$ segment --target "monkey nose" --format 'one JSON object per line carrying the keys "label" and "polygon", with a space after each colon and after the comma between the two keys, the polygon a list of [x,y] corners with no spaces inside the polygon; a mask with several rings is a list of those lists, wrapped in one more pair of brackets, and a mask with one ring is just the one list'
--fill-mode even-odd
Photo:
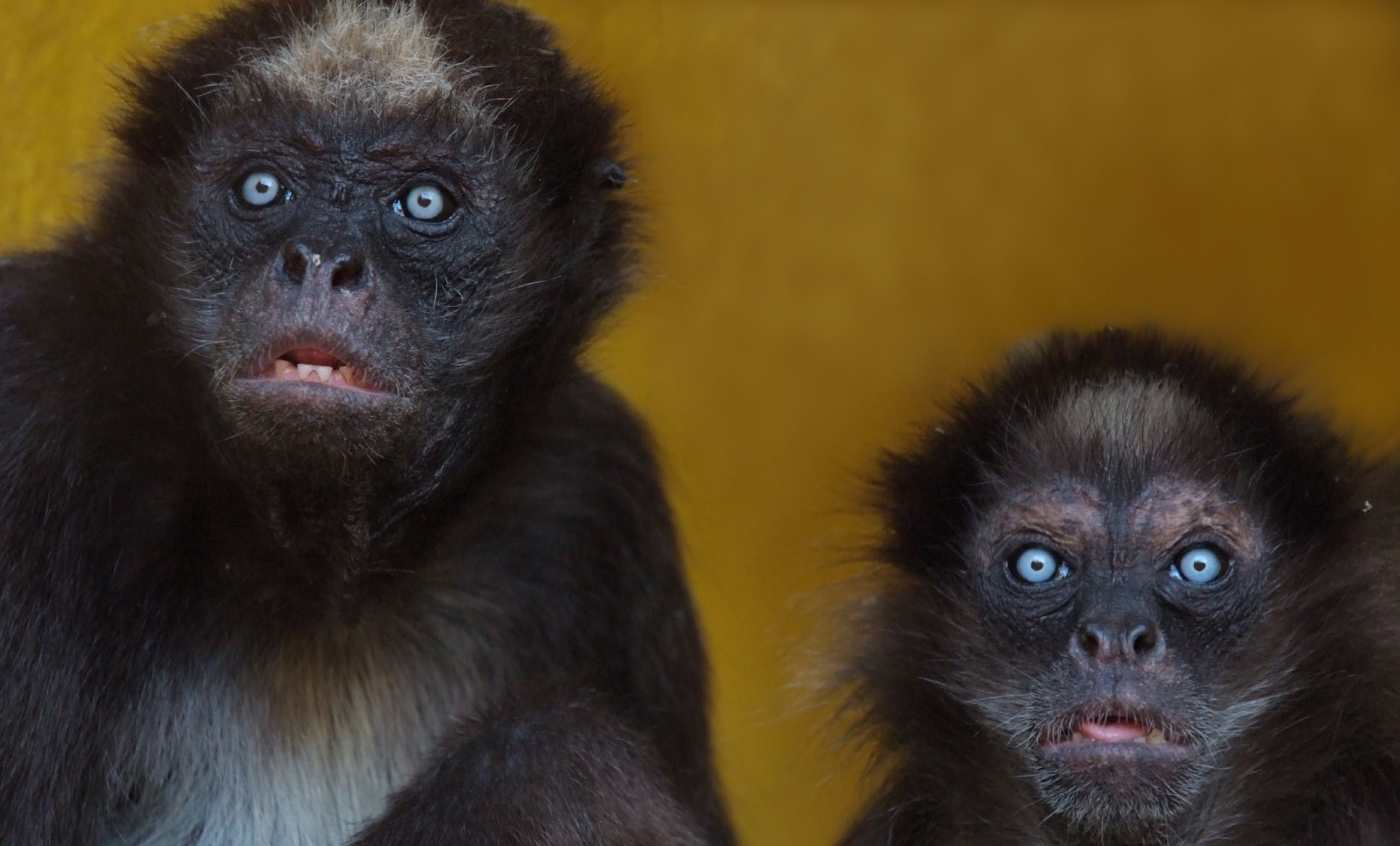
{"label": "monkey nose", "polygon": [[282,278],[288,283],[305,287],[319,286],[331,289],[352,289],[364,284],[364,255],[358,250],[337,249],[319,252],[300,242],[292,242],[284,246],[280,258]]}
{"label": "monkey nose", "polygon": [[1158,656],[1164,650],[1164,643],[1157,625],[1153,621],[1144,619],[1130,619],[1118,621],[1090,620],[1082,624],[1074,636],[1071,649],[1082,657],[1102,661],[1120,659],[1135,663],[1150,660]]}

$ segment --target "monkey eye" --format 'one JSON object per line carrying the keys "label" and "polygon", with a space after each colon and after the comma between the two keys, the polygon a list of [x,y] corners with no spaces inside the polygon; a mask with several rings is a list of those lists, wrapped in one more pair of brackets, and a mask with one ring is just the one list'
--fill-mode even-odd
{"label": "monkey eye", "polygon": [[438,223],[447,220],[457,209],[457,201],[441,186],[432,182],[422,182],[410,186],[394,200],[391,206],[396,213],[423,222]]}
{"label": "monkey eye", "polygon": [[258,170],[247,174],[239,181],[237,196],[247,208],[266,208],[278,203],[289,201],[292,197],[290,190],[285,187],[278,177],[267,171]]}
{"label": "monkey eye", "polygon": [[1208,545],[1197,545],[1188,548],[1180,554],[1171,566],[1169,573],[1171,578],[1197,584],[1206,584],[1217,580],[1226,572],[1227,558],[1217,549]]}
{"label": "monkey eye", "polygon": [[1032,545],[1024,548],[1008,561],[1009,567],[1015,577],[1024,582],[1032,584],[1040,584],[1067,577],[1069,573],[1067,566],[1054,552],[1042,546]]}

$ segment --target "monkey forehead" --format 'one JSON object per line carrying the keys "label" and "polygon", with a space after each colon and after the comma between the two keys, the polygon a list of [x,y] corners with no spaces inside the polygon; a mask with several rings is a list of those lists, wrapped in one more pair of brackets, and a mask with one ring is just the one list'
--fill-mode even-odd
{"label": "monkey forehead", "polygon": [[1209,532],[1226,541],[1232,552],[1248,560],[1256,560],[1262,553],[1265,545],[1263,527],[1249,506],[1212,483],[1198,480],[1167,477],[1155,480],[1144,488],[1137,499],[1126,508],[1126,523],[1132,533],[1154,547],[1164,549],[1175,546],[1195,532]]}
{"label": "monkey forehead", "polygon": [[1054,405],[1029,435],[1033,441],[1073,448],[1092,445],[1099,457],[1105,455],[1135,463],[1144,463],[1153,457],[1172,452],[1185,441],[1195,444],[1214,439],[1207,437],[1213,428],[1210,416],[1194,399],[1186,395],[1173,383],[1132,376],[1105,383],[1079,386],[1069,391],[1060,402]]}
{"label": "monkey forehead", "polygon": [[1029,482],[1008,488],[982,522],[981,540],[990,544],[999,544],[1013,537],[1030,531],[1044,535],[1065,546],[1079,546],[1086,537],[1101,535],[1106,517],[1106,502],[1096,487],[1084,481],[1066,479],[1047,482]]}
{"label": "monkey forehead", "polygon": [[282,37],[250,51],[243,65],[232,76],[227,87],[235,106],[258,100],[269,92],[323,106],[359,108],[378,115],[395,112],[414,112],[434,105],[449,104],[469,118],[481,116],[480,92],[470,86],[472,68],[448,60],[444,43],[425,16],[410,3],[382,5],[366,0],[333,0],[317,14]]}
{"label": "monkey forehead", "polygon": [[1120,502],[1132,496],[1153,478],[1169,473],[1221,480],[1235,475],[1247,462],[1231,460],[1232,447],[1219,421],[1193,397],[1171,383],[1128,375],[1108,382],[1072,386],[1031,419],[1012,426],[1008,447],[994,471],[1000,482],[1013,486],[1028,479],[1089,478]]}
{"label": "monkey forehead", "polygon": [[1029,531],[1039,533],[1070,549],[1100,548],[1105,540],[1163,553],[1202,533],[1213,535],[1230,547],[1233,552],[1253,561],[1264,549],[1263,528],[1247,506],[1212,482],[1174,476],[1151,478],[1128,499],[1118,499],[1117,492],[1104,490],[1091,481],[1079,479],[1027,484],[1007,491],[1000,504],[987,515],[982,541],[997,545]]}

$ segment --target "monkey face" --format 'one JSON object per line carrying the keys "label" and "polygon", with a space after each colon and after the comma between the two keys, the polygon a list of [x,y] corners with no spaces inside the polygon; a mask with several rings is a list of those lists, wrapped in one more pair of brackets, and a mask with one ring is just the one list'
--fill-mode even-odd
{"label": "monkey face", "polygon": [[891,578],[878,597],[855,612],[867,636],[851,665],[859,683],[854,698],[882,745],[899,755],[887,802],[917,797],[931,830],[989,842],[1167,844],[1213,839],[1199,821],[1230,819],[1259,780],[1260,761],[1296,762],[1337,757],[1336,727],[1349,693],[1335,691],[1333,680],[1370,673],[1347,624],[1337,625],[1373,589],[1355,531],[1361,510],[1351,457],[1321,421],[1297,412],[1290,399],[1228,359],[1153,334],[1109,330],[1085,337],[1058,335],[1011,358],[1005,367],[971,390],[913,451],[887,457],[880,493],[887,530],[880,552]]}
{"label": "monkey face", "polygon": [[[1246,446],[1200,403],[1170,383],[1127,376],[1075,385],[989,442],[984,436],[971,456],[948,451],[961,441],[946,438],[903,478],[918,502],[944,516],[941,530],[912,515],[906,525],[909,555],[923,560],[921,580],[935,593],[912,626],[938,645],[917,653],[934,659],[915,672],[940,681],[971,709],[974,720],[1014,758],[1057,823],[1082,838],[1150,842],[1200,796],[1215,765],[1270,701],[1269,684],[1287,676],[1275,649],[1269,663],[1257,661],[1251,647],[1270,594],[1277,588],[1273,556],[1280,553],[1275,514],[1258,496],[1259,466],[1241,458]],[[947,510],[948,494],[918,474],[944,473],[968,511]],[[951,557],[941,556],[929,530],[960,538]]]}
{"label": "monkey face", "polygon": [[[337,468],[376,466],[410,479],[440,479],[481,458],[492,436],[543,382],[560,376],[600,315],[623,293],[628,262],[629,209],[613,190],[622,183],[612,150],[612,110],[558,55],[523,36],[512,12],[469,24],[410,5],[329,1],[298,6],[275,19],[247,21],[261,39],[244,41],[237,17],[266,15],[257,8],[231,11],[229,23],[187,47],[179,68],[154,70],[139,93],[138,117],[124,137],[134,159],[154,166],[132,172],[119,216],[161,221],[154,268],[179,347],[207,380],[223,441],[264,468],[306,466],[322,479]],[[171,98],[166,90],[177,77],[207,80],[205,87]],[[528,23],[528,34],[548,44],[547,29]]]}
{"label": "monkey face", "polygon": [[1240,639],[1248,637],[1265,586],[1264,532],[1245,506],[1212,483],[1163,476],[1151,479],[1128,496],[1075,477],[1041,481],[1010,492],[982,519],[973,547],[976,599],[992,643],[1000,644],[997,662],[1011,688],[999,693],[1014,709],[996,708],[1000,728],[1026,760],[1044,798],[1071,826],[1127,834],[1167,823],[1195,794],[1240,715],[1220,703],[1234,701],[1231,657]]}
{"label": "monkey face", "polygon": [[369,122],[354,132],[332,122],[299,116],[247,115],[246,111],[206,135],[192,155],[193,188],[185,202],[190,235],[170,251],[182,265],[169,296],[185,337],[205,343],[196,349],[209,367],[212,388],[236,436],[273,451],[325,450],[325,443],[339,444],[338,454],[372,457],[407,449],[410,441],[446,435],[472,388],[472,367],[504,340],[469,328],[488,300],[513,282],[501,278],[506,224],[498,217],[501,187],[513,174],[488,169],[471,146],[442,149],[443,130],[431,120],[388,127]]}

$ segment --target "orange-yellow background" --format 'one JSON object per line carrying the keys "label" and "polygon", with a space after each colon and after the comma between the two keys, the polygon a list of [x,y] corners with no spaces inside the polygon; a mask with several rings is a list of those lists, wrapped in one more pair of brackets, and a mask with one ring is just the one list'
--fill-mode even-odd
{"label": "orange-yellow background", "polygon": [[[962,378],[988,367],[1008,344],[1050,328],[1153,322],[1217,340],[1289,378],[1371,449],[1396,443],[1400,417],[1400,4],[1317,0],[1165,2],[719,2],[715,0],[534,0],[581,62],[597,70],[628,108],[640,190],[653,210],[646,290],[630,302],[595,349],[593,361],[649,418],[659,439],[716,670],[716,736],[732,808],[748,844],[823,844],[833,838],[858,797],[855,761],[837,756],[800,684],[820,606],[871,525],[858,511],[859,479],[882,444],[895,443]],[[112,114],[114,71],[216,0],[7,0],[0,14],[0,249],[36,244],[80,213],[104,151],[103,121]]]}

